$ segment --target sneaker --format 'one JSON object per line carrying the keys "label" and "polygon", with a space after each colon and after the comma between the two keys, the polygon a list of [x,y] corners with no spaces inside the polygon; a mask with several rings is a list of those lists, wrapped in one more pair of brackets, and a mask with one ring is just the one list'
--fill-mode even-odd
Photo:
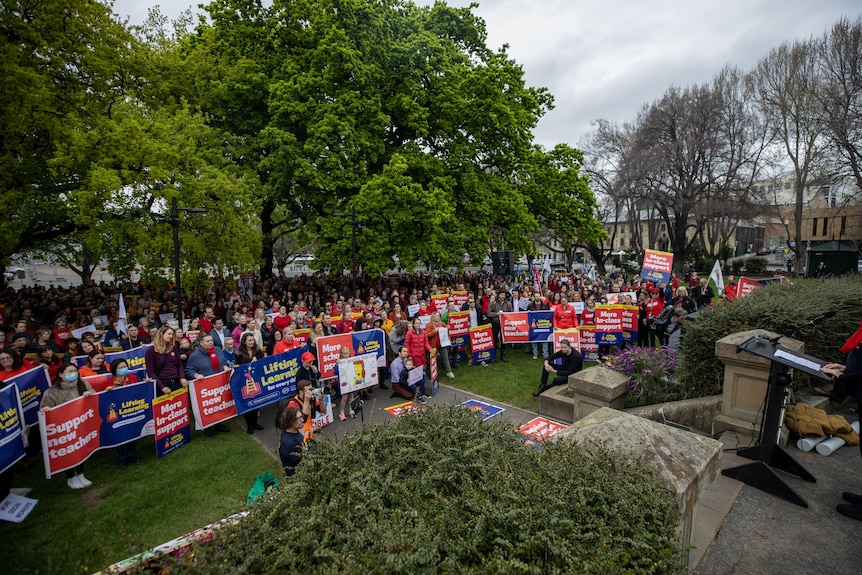
{"label": "sneaker", "polygon": [[538,356],[537,355],[533,355],[533,358],[531,359],[536,360],[538,359]]}
{"label": "sneaker", "polygon": [[422,394],[421,396],[420,394],[420,401],[424,402],[431,398],[430,396]]}
{"label": "sneaker", "polygon": [[350,418],[355,418],[356,416],[356,415],[354,410],[350,410],[349,415]]}
{"label": "sneaker", "polygon": [[339,419],[340,421],[344,421],[347,419],[344,412],[340,412],[339,415]]}
{"label": "sneaker", "polygon": [[85,487],[81,484],[79,478],[82,476],[77,475],[67,480],[67,485],[71,488],[76,490]]}
{"label": "sneaker", "polygon": [[447,373],[447,377],[451,378],[455,378],[455,375],[451,371]]}
{"label": "sneaker", "polygon": [[484,367],[487,367],[488,366],[487,362],[483,361],[481,363],[480,361],[480,365]]}
{"label": "sneaker", "polygon": [[425,405],[427,402],[426,396],[422,396],[418,398],[418,403]]}
{"label": "sneaker", "polygon": [[85,488],[91,486],[92,482],[87,479],[83,474],[81,474],[77,476],[77,477],[81,486],[81,487]]}

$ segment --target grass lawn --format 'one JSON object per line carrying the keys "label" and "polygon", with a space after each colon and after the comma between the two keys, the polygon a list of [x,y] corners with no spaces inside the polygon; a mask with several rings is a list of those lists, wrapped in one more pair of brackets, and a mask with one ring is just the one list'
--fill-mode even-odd
{"label": "grass lawn", "polygon": [[28,497],[38,499],[38,504],[22,524],[0,522],[0,557],[4,558],[4,573],[82,573],[93,572],[241,510],[245,505],[246,496],[258,475],[268,471],[281,478],[283,473],[277,460],[235,423],[230,421],[231,432],[207,437],[201,432],[193,432],[191,443],[160,460],[156,460],[154,440],[150,437],[138,440],[139,463],[122,469],[118,467],[113,448],[96,452],[85,464],[86,475],[94,484],[88,489],[73,491],[66,484],[66,476],[62,473],[47,481],[40,458],[34,469],[15,477],[13,487],[31,487]]}
{"label": "grass lawn", "polygon": [[[505,363],[498,360],[489,363],[488,367],[474,366],[467,367],[463,362],[458,364],[459,368],[455,370],[456,379],[449,379],[442,372],[440,382],[465,391],[490,398],[520,408],[534,411],[538,410],[538,399],[531,395],[539,386],[543,363],[541,352],[537,360],[532,360],[532,347],[528,345],[530,353],[526,353],[524,348],[507,350],[506,357],[509,361]],[[596,364],[586,363],[585,368]]]}

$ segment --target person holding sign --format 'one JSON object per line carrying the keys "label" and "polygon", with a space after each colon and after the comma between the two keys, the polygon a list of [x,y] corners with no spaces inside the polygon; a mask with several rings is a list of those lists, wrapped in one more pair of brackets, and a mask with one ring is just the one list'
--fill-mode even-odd
{"label": "person holding sign", "polygon": [[456,378],[452,370],[448,351],[448,347],[441,347],[440,332],[437,330],[447,330],[447,325],[441,320],[439,311],[435,311],[431,313],[431,318],[425,330],[430,345],[432,349],[431,353],[438,353],[438,357],[444,370],[449,378]]}
{"label": "person holding sign", "polygon": [[[90,396],[95,393],[90,385],[79,376],[77,367],[73,364],[65,364],[59,371],[58,377],[43,394],[40,404],[40,410],[45,411],[80,397]],[[84,475],[84,468],[82,464],[64,472],[67,476],[67,485],[74,490],[88,487],[93,484]]]}
{"label": "person holding sign", "polygon": [[[244,332],[241,337],[239,350],[238,348],[235,355],[235,361],[237,366],[248,364],[263,358],[263,353],[261,349],[258,345],[253,333],[249,332]],[[259,413],[259,409],[254,409],[243,414],[247,427],[247,434],[253,434],[255,430],[262,430],[265,428],[258,423]]]}
{"label": "person holding sign", "polygon": [[[544,361],[543,369],[540,386],[533,396],[537,397],[547,390],[557,385],[567,384],[569,375],[580,371],[583,366],[583,360],[581,354],[573,348],[571,343],[567,338],[560,341],[560,350],[550,356],[550,358]],[[555,374],[552,383],[548,384],[549,374]],[[556,360],[562,360],[562,365],[556,365]]]}
{"label": "person holding sign", "polygon": [[[133,384],[138,382],[138,378],[133,374],[129,374],[129,369],[127,361],[121,357],[112,361],[110,365],[110,369],[111,377],[108,381],[108,386],[105,391],[118,387]],[[115,447],[119,467],[126,467],[127,465],[137,463],[139,460],[136,453],[136,444],[137,440],[134,439],[126,443]]]}
{"label": "person holding sign", "polygon": [[175,330],[168,325],[164,325],[156,333],[152,347],[148,348],[145,354],[145,362],[148,378],[156,380],[156,388],[161,394],[166,395],[183,387],[188,387],[188,382],[185,377],[184,369],[179,350],[174,342]]}
{"label": "person holding sign", "polygon": [[430,353],[432,350],[427,335],[422,329],[422,323],[418,316],[413,318],[412,323],[412,327],[407,332],[405,336],[405,346],[408,350],[408,354],[412,359],[415,366],[424,368],[426,361],[426,352]]}
{"label": "person holding sign", "polygon": [[[213,337],[209,334],[205,334],[200,337],[198,348],[190,354],[186,367],[186,379],[203,379],[224,370],[229,370],[224,365],[221,350],[214,346]],[[228,427],[222,423],[218,423],[214,426],[210,427],[205,430],[205,435],[210,436],[214,436],[214,431],[225,432],[231,431]]]}
{"label": "person holding sign", "polygon": [[509,361],[505,358],[505,347],[502,336],[502,329],[500,313],[509,313],[513,311],[511,302],[506,300],[506,293],[501,290],[497,295],[495,299],[489,303],[486,316],[490,319],[495,347],[498,348],[500,360],[503,362]]}

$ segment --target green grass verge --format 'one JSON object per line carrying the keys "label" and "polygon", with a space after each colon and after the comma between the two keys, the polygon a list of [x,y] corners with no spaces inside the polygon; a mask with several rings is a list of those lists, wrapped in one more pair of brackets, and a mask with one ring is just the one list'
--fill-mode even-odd
{"label": "green grass verge", "polygon": [[160,460],[156,459],[154,442],[151,437],[138,440],[139,463],[122,469],[118,467],[113,449],[100,450],[85,463],[86,475],[94,483],[89,489],[73,491],[66,484],[65,474],[56,475],[50,480],[45,479],[40,459],[36,468],[15,477],[14,486],[33,488],[27,496],[40,501],[22,524],[0,523],[0,554],[4,559],[4,571],[10,573],[82,573],[93,572],[241,510],[245,505],[246,496],[258,475],[268,471],[279,477],[283,476],[279,463],[235,423],[230,422],[231,433],[220,433],[211,438],[194,431],[191,443]]}
{"label": "green grass verge", "polygon": [[[506,357],[509,361],[505,363],[498,360],[489,363],[488,367],[474,366],[466,366],[466,363],[460,363],[455,371],[456,379],[451,379],[441,374],[441,383],[478,395],[484,396],[525,410],[538,411],[538,399],[531,395],[539,387],[543,362],[541,354],[537,360],[532,360],[532,347],[528,345],[529,353],[525,353],[524,348],[507,350]],[[595,365],[594,363],[585,363],[585,368]]]}

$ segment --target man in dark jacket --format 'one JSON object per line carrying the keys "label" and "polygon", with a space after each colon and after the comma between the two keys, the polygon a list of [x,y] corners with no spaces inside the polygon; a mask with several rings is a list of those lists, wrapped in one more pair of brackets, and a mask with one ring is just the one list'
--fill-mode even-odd
{"label": "man in dark jacket", "polygon": [[[581,370],[583,366],[583,360],[581,355],[578,351],[573,349],[571,342],[567,338],[560,341],[560,350],[552,355],[544,362],[540,385],[537,391],[533,393],[534,397],[538,397],[542,393],[554,386],[568,383],[568,376]],[[548,380],[549,374],[555,374],[552,383],[548,384]],[[562,360],[562,365],[556,365],[555,362],[558,358]]]}

